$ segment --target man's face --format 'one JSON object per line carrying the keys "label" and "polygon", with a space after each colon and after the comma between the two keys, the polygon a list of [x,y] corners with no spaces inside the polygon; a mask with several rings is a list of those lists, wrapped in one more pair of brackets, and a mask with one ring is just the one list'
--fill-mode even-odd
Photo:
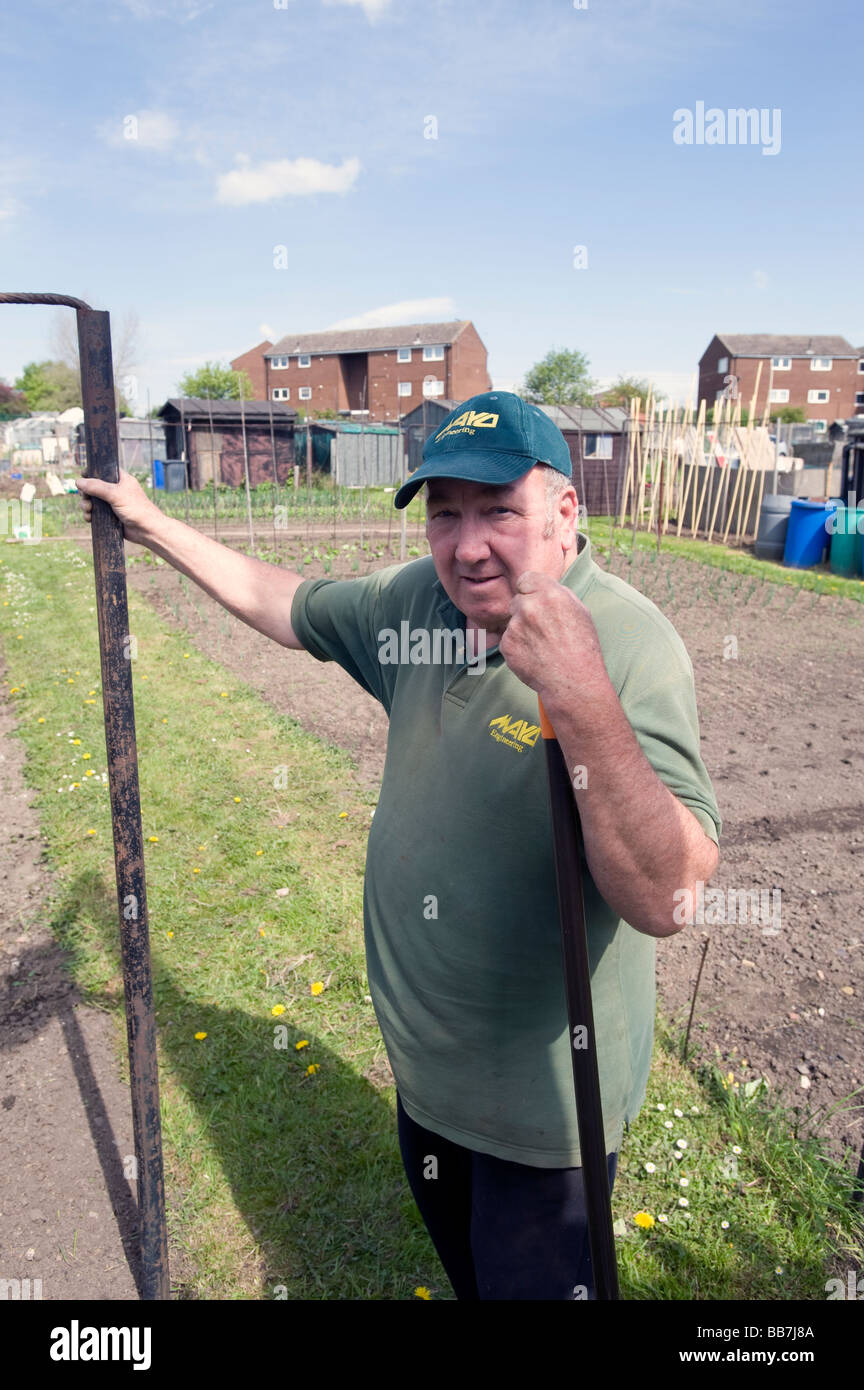
{"label": "man's face", "polygon": [[560,578],[572,560],[576,542],[577,500],[574,488],[568,486],[559,499],[553,534],[546,538],[546,470],[536,466],[517,481],[502,487],[448,478],[434,478],[428,483],[426,532],[438,578],[453,603],[466,616],[468,628],[482,628],[499,635],[506,629],[518,578],[529,569]]}

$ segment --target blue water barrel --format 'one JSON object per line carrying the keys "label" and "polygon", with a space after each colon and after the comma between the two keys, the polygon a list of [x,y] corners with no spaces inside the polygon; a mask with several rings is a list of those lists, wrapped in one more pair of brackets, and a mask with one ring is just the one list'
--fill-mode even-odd
{"label": "blue water barrel", "polygon": [[784,565],[803,568],[819,564],[831,538],[826,524],[836,511],[837,503],[796,498],[792,500],[784,551]]}
{"label": "blue water barrel", "polygon": [[162,460],[154,459],[152,463],[152,482],[154,489],[165,489],[164,465]]}

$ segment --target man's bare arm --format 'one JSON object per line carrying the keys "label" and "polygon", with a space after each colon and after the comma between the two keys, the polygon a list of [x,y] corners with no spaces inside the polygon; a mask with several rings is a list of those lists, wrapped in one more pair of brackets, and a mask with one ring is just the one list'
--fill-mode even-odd
{"label": "man's bare arm", "polygon": [[110,484],[94,478],[77,478],[76,483],[82,496],[82,509],[86,520],[91,521],[91,496],[99,497],[109,503],[123,524],[124,538],[148,548],[191,579],[222,606],[250,626],[288,648],[303,650],[291,624],[291,608],[294,595],[304,577],[298,573],[238,552],[176,519],[165,516],[131,474],[121,469],[118,484]]}

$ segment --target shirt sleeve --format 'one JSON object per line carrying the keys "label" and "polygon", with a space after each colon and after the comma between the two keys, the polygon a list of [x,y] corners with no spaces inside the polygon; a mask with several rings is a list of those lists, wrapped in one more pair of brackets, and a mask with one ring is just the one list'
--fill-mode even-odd
{"label": "shirt sleeve", "polygon": [[651,658],[625,678],[619,698],[640,746],[660,779],[693,814],[710,838],[719,845],[722,821],[711,781],[701,756],[699,726],[692,663],[678,634],[672,629],[668,632],[656,631]]}
{"label": "shirt sleeve", "polygon": [[296,636],[306,650],[319,661],[335,661],[374,698],[384,703],[384,692],[377,634],[381,595],[382,579],[389,571],[383,570],[352,580],[313,579],[303,581],[297,588],[292,602],[291,623]]}

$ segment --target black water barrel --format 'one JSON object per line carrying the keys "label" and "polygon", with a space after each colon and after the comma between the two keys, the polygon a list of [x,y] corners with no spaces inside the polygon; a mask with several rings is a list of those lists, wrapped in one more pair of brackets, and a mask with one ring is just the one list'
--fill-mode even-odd
{"label": "black water barrel", "polygon": [[769,494],[763,498],[758,523],[754,552],[757,558],[783,563],[786,536],[792,500],[791,495]]}

